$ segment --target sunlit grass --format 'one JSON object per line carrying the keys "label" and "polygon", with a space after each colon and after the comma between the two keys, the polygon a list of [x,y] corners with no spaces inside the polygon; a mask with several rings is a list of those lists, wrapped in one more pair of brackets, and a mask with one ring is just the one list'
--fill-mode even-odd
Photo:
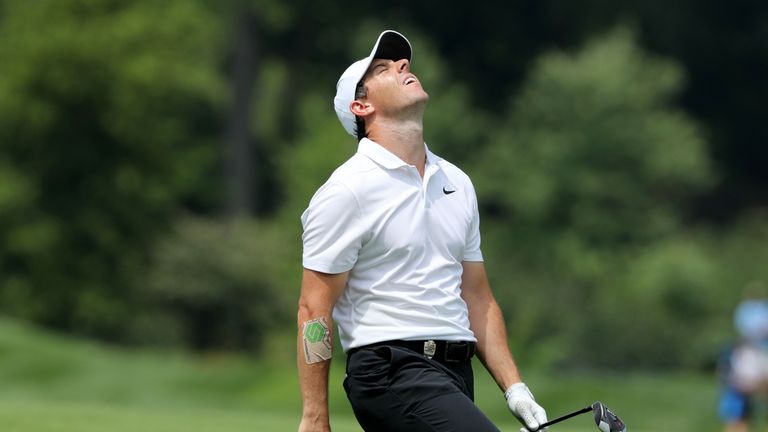
{"label": "sunlit grass", "polygon": [[[116,348],[41,331],[7,320],[0,320],[0,428],[3,432],[204,431],[228,432],[243,431],[294,431],[299,423],[300,403],[293,357],[260,359],[228,355],[194,356],[177,352]],[[567,374],[526,372],[525,378],[552,418],[600,400],[613,409],[626,421],[631,431],[665,432],[716,431],[721,429],[714,414],[715,390],[714,377],[678,373],[669,375],[649,374],[571,373]],[[502,394],[479,364],[475,369],[477,403],[504,431],[520,429],[508,412]],[[360,432],[341,388],[343,361],[337,361],[331,373],[330,398],[333,429],[337,432]],[[597,430],[586,413],[553,427],[552,431],[577,432]]]}

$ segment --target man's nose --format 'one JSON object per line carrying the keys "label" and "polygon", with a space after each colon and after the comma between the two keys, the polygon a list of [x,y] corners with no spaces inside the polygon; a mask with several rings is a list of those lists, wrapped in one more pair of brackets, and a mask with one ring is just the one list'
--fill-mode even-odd
{"label": "man's nose", "polygon": [[406,72],[410,70],[410,63],[408,59],[402,59],[398,61],[397,62],[397,70],[400,72]]}

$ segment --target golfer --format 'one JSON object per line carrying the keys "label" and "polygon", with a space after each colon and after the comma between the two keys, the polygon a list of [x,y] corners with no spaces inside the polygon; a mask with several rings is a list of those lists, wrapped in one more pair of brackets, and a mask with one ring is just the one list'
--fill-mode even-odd
{"label": "golfer", "polygon": [[423,139],[423,115],[429,96],[411,70],[412,50],[409,40],[392,30],[381,33],[369,56],[352,64],[340,77],[333,105],[345,130],[359,140],[357,153],[337,169],[317,191],[303,215],[303,275],[298,312],[298,370],[304,407],[299,431],[329,431],[328,374],[333,345],[331,339],[333,321],[338,325],[341,345],[347,356],[345,389],[357,419],[365,431],[499,431],[474,403],[471,357],[477,355],[503,391],[511,412],[533,431],[546,421],[546,415],[521,379],[508,347],[503,317],[490,289],[481,254],[478,207],[472,182],[460,169],[429,151]]}

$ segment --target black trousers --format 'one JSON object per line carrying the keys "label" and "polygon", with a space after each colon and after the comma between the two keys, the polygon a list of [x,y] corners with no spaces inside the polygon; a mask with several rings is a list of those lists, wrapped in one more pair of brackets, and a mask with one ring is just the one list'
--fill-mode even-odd
{"label": "black trousers", "polygon": [[421,354],[408,349],[394,346],[375,346],[354,351],[348,357],[344,387],[358,422],[366,432],[459,432],[463,431],[480,432],[499,432],[498,428],[484,415],[474,403],[474,386],[471,359],[460,362],[443,362],[426,358]]}

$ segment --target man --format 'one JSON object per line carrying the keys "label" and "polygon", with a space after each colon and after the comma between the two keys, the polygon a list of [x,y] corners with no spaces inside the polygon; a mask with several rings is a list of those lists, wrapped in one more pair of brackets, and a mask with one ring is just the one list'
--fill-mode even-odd
{"label": "man", "polygon": [[340,77],[334,102],[337,114],[346,131],[359,139],[358,153],[337,169],[315,195],[303,215],[303,276],[298,315],[298,366],[303,402],[300,431],[330,431],[327,394],[331,350],[332,317],[338,325],[342,348],[347,354],[347,375],[343,384],[358,421],[365,431],[499,431],[473,403],[472,358],[476,353],[507,397],[509,409],[532,431],[547,420],[545,414],[521,379],[508,347],[502,315],[489,287],[480,249],[479,219],[474,189],[468,177],[455,166],[429,152],[424,142],[422,118],[429,97],[410,68],[412,50],[408,39],[393,30],[381,33],[369,56],[352,64]]}

